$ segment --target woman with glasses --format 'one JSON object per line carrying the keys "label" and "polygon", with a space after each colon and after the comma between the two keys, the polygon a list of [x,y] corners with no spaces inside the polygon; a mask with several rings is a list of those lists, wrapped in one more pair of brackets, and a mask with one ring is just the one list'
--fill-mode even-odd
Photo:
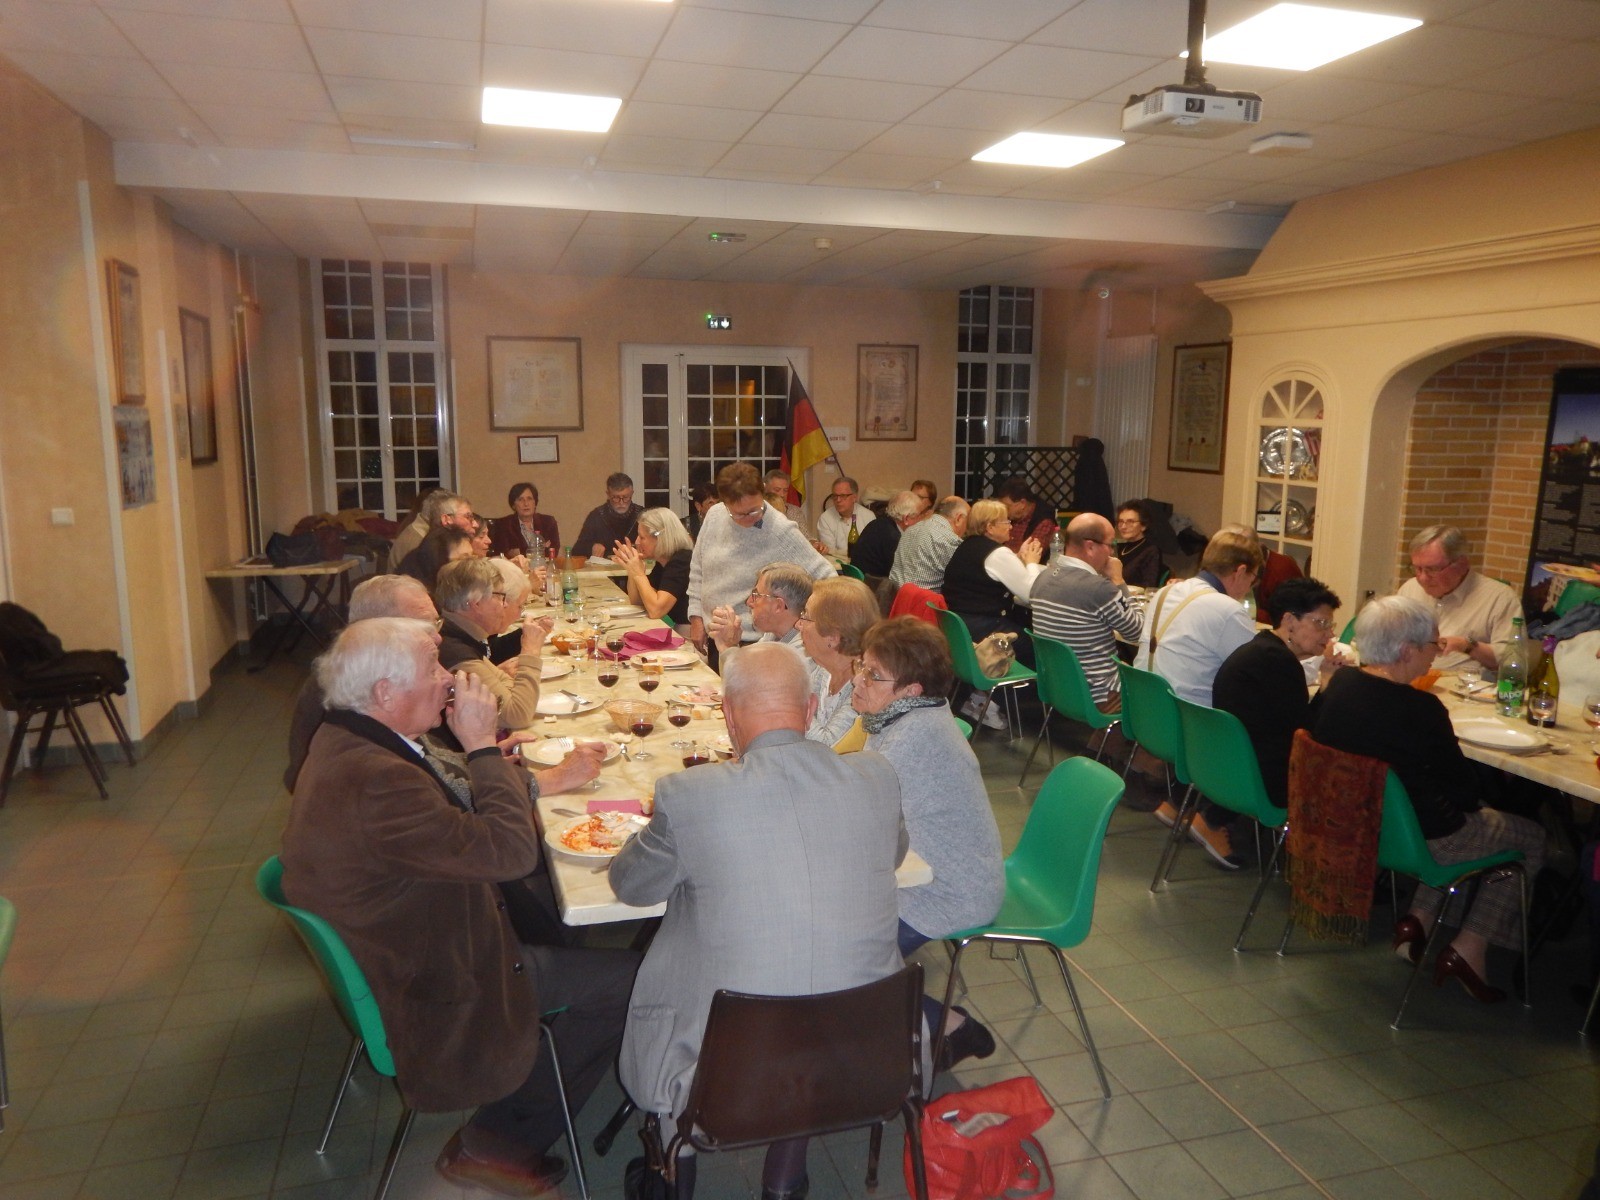
{"label": "woman with glasses", "polygon": [[[953,683],[953,668],[945,640],[933,626],[908,616],[879,622],[867,631],[855,662],[851,703],[866,733],[865,747],[883,754],[895,769],[901,786],[902,809],[911,847],[934,869],[931,884],[899,890],[900,950],[907,956],[923,944],[994,920],[1003,899],[1005,880],[999,833],[977,760],[955,722],[945,699]],[[951,1011],[938,1069],[945,1069],[967,1057],[988,1057],[996,1047],[990,1032],[958,1006]],[[932,1030],[942,1005],[924,996],[924,1011]]]}
{"label": "woman with glasses", "polygon": [[[646,509],[639,517],[637,536],[633,543],[618,542],[614,553],[615,561],[627,571],[627,589],[629,601],[643,608],[649,617],[659,619],[665,617],[675,625],[687,623],[688,587],[693,543],[677,514],[667,507]],[[654,559],[654,567],[646,572],[645,559]]]}
{"label": "woman with glasses", "polygon": [[1117,553],[1120,560],[1124,582],[1131,586],[1150,588],[1159,587],[1165,567],[1160,549],[1149,535],[1149,528],[1155,519],[1146,501],[1133,498],[1117,508],[1115,524]]}
{"label": "woman with glasses", "polygon": [[812,691],[818,704],[806,737],[834,746],[854,725],[857,716],[852,707],[853,662],[861,652],[863,635],[881,616],[874,594],[863,582],[850,577],[838,576],[816,582],[798,622],[805,653],[811,660]]}

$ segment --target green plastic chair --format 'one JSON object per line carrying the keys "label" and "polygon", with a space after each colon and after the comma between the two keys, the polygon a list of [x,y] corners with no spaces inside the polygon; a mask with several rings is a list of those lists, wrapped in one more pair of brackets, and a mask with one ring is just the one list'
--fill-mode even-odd
{"label": "green plastic chair", "polygon": [[[277,855],[265,861],[256,876],[257,891],[265,901],[288,916],[323,975],[342,1018],[352,1030],[353,1038],[317,1149],[318,1154],[324,1153],[349,1082],[363,1052],[376,1073],[394,1080],[396,1072],[379,1008],[363,973],[338,933],[325,919],[287,903],[282,890],[282,863]],[[550,1013],[541,1018],[541,1034],[547,1039],[560,1091],[559,1096],[578,1189],[583,1200],[589,1199],[578,1141],[566,1095],[555,1039],[548,1023]],[[415,1116],[413,1108],[404,1105],[375,1193],[375,1200],[384,1199]]]}
{"label": "green plastic chair", "polygon": [[1353,615],[1343,629],[1338,640],[1342,644],[1348,645],[1353,641],[1356,619]]}
{"label": "green plastic chair", "polygon": [[[1177,707],[1177,698],[1169,682],[1160,675],[1119,663],[1122,703],[1121,720],[1124,737],[1163,762],[1168,804],[1174,804],[1173,778],[1186,790],[1174,807],[1181,812],[1189,802],[1193,789],[1185,758],[1182,726]],[[1169,851],[1165,842],[1149,890],[1153,893],[1160,889]],[[1122,773],[1125,780],[1132,766],[1134,754],[1132,746]]]}
{"label": "green plastic chair", "polygon": [[1239,951],[1280,855],[1287,828],[1287,810],[1274,804],[1265,791],[1258,759],[1243,724],[1234,714],[1175,698],[1183,730],[1185,763],[1193,785],[1168,840],[1167,874],[1196,811],[1200,794],[1229,810],[1251,818],[1275,833],[1271,855],[1264,867],[1233,947]]}
{"label": "green plastic chair", "polygon": [[[1029,814],[1018,845],[1005,862],[1006,886],[1001,910],[991,924],[949,935],[954,952],[943,1002],[946,1014],[952,1005],[962,951],[973,941],[982,940],[1018,944],[1018,958],[1033,989],[1036,1009],[1042,1005],[1021,947],[1030,944],[1047,945],[1056,961],[1106,1099],[1111,1091],[1063,950],[1082,944],[1091,931],[1102,846],[1113,810],[1124,793],[1123,781],[1108,767],[1081,756],[1058,764],[1048,775]],[[934,1061],[938,1060],[939,1046],[934,1046]]]}
{"label": "green plastic chair", "polygon": [[965,720],[959,717],[954,717],[955,723],[966,740],[970,741],[973,734],[973,727]]}
{"label": "green plastic chair", "polygon": [[[0,897],[0,969],[3,969],[14,936],[16,921],[16,910],[14,904],[4,897]],[[3,1112],[9,1105],[9,1089],[4,1040],[3,1022],[0,1022],[0,1131],[4,1130]]]}
{"label": "green plastic chair", "polygon": [[[1392,769],[1386,773],[1376,865],[1383,869],[1413,878],[1448,895],[1440,909],[1441,916],[1450,910],[1452,900],[1466,887],[1474,887],[1486,875],[1515,869],[1521,882],[1519,893],[1521,918],[1524,1007],[1531,1007],[1531,981],[1528,977],[1529,957],[1528,918],[1529,890],[1521,851],[1508,849],[1462,863],[1440,864],[1433,856],[1422,833],[1408,790]],[[1411,973],[1390,1028],[1400,1030],[1402,1018],[1423,966],[1439,937],[1444,922],[1437,919]],[[1286,923],[1278,953],[1285,953],[1292,928],[1292,920]]]}
{"label": "green plastic chair", "polygon": [[1010,691],[1038,679],[1035,671],[1014,660],[1007,675],[999,679],[993,679],[985,675],[979,667],[974,644],[965,621],[957,614],[928,603],[950,648],[956,680],[989,695],[978,717],[980,723],[996,692],[1005,692],[1008,703],[1008,735],[1015,728],[1020,728],[1020,716]]}
{"label": "green plastic chair", "polygon": [[840,575],[850,577],[865,582],[865,575],[858,566],[848,563],[842,563],[837,570]]}
{"label": "green plastic chair", "polygon": [[[1034,634],[1033,639],[1036,657],[1039,693],[1046,710],[1040,731],[1022,771],[1018,786],[1024,783],[1040,744],[1047,736],[1050,717],[1056,712],[1100,732],[1099,746],[1093,756],[1097,762],[1101,760],[1111,729],[1119,723],[1118,714],[1102,712],[1095,703],[1083,668],[1074,650],[1061,641]],[[1051,762],[1054,766],[1054,746],[1051,742]]]}

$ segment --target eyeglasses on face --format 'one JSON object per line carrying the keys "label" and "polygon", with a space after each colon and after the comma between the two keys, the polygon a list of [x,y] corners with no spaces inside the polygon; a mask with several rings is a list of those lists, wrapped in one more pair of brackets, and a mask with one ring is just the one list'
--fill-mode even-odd
{"label": "eyeglasses on face", "polygon": [[863,658],[857,657],[851,661],[851,668],[853,677],[865,679],[873,683],[886,684],[898,684],[898,680],[893,678],[885,677],[878,675],[870,669]]}
{"label": "eyeglasses on face", "polygon": [[1309,615],[1303,615],[1299,619],[1308,623],[1325,632],[1333,629],[1334,621],[1328,618],[1322,618]]}
{"label": "eyeglasses on face", "polygon": [[747,601],[759,599],[768,600],[776,599],[775,595],[758,591],[753,589],[747,596]]}
{"label": "eyeglasses on face", "polygon": [[743,512],[737,511],[730,507],[728,509],[729,514],[732,519],[739,521],[749,520],[759,518],[764,511],[764,501],[762,504]]}
{"label": "eyeglasses on face", "polygon": [[1425,565],[1413,564],[1413,573],[1420,578],[1433,578],[1448,573],[1458,565],[1455,560],[1442,565]]}
{"label": "eyeglasses on face", "polygon": [[803,612],[796,617],[797,623],[804,623],[809,624],[814,623],[814,618]]}

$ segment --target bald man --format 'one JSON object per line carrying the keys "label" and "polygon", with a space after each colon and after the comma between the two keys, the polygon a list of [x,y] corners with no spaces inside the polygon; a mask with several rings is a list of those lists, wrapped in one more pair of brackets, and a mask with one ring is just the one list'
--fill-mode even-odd
{"label": "bald man", "polygon": [[1066,643],[1074,650],[1085,672],[1095,704],[1105,712],[1120,712],[1121,703],[1116,664],[1116,637],[1120,635],[1128,643],[1137,644],[1142,628],[1142,615],[1131,604],[1123,579],[1120,560],[1114,554],[1115,527],[1104,516],[1087,512],[1074,518],[1066,528],[1063,552],[1034,583],[1030,595],[1034,620],[1034,633]]}
{"label": "bald man", "polygon": [[[619,899],[633,905],[667,904],[665,916],[636,980],[619,1065],[622,1083],[639,1107],[664,1119],[682,1112],[688,1097],[713,993],[720,988],[778,996],[823,993],[871,982],[900,970],[895,869],[906,849],[897,776],[887,760],[870,750],[845,756],[804,737],[813,703],[802,657],[781,643],[757,643],[742,648],[723,674],[724,715],[739,761],[698,767],[662,778],[655,789],[655,817],[613,860],[609,878]],[[778,1143],[768,1151],[763,1193],[793,1194],[805,1184],[805,1144]],[[688,1200],[693,1159],[679,1161],[678,1200]]]}

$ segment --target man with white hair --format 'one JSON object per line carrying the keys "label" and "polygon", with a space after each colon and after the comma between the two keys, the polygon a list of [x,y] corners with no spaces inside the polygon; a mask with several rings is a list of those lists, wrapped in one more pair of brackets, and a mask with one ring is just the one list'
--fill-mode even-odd
{"label": "man with white hair", "polygon": [[897,546],[889,576],[891,583],[897,588],[909,582],[933,591],[942,591],[946,566],[965,535],[970,508],[965,500],[955,495],[943,499],[926,518],[905,530]]}
{"label": "man with white hair", "polygon": [[439,573],[434,596],[442,615],[440,661],[450,670],[464,670],[478,677],[498,699],[502,726],[520,730],[536,722],[542,671],[542,646],[552,627],[553,617],[528,615],[521,619],[519,653],[509,674],[491,661],[490,639],[517,622],[529,587],[526,577],[509,564],[495,565],[503,560],[467,558],[446,564]]}
{"label": "man with white hair", "polygon": [[861,531],[850,560],[867,578],[868,585],[875,589],[891,572],[896,552],[903,532],[923,519],[922,503],[915,493],[903,491],[892,497],[885,508],[884,519],[872,521]]}
{"label": "man with white hair", "polygon": [[[758,574],[754,587],[746,599],[753,627],[760,636],[752,643],[779,642],[804,654],[799,621],[816,581],[803,569],[795,564],[781,562],[768,565]],[[739,616],[732,607],[724,605],[713,611],[710,629],[723,663],[740,646],[744,636],[744,629]]]}
{"label": "man with white hair", "polygon": [[[900,970],[895,869],[906,849],[897,776],[885,757],[870,750],[843,756],[804,735],[814,703],[801,657],[788,647],[763,643],[742,648],[724,673],[724,715],[739,761],[701,766],[658,781],[654,819],[613,860],[609,876],[619,899],[638,906],[666,902],[666,914],[637,975],[618,1071],[625,1088],[640,1108],[662,1120],[682,1112],[688,1098],[713,994],[719,988],[776,996],[823,993],[872,982]],[[803,1195],[806,1184],[804,1138],[769,1146],[762,1180],[764,1197]],[[693,1157],[679,1158],[677,1200],[691,1200]]]}
{"label": "man with white hair", "polygon": [[[452,677],[438,662],[433,630],[421,621],[373,617],[345,628],[315,668],[329,709],[300,774],[281,849],[287,900],[330,921],[361,968],[380,1009],[405,1103],[424,1112],[444,1112],[478,1106],[473,1118],[452,1137],[435,1165],[448,1180],[518,1196],[538,1196],[560,1182],[567,1165],[545,1152],[564,1131],[557,1082],[549,1056],[540,1054],[540,1012],[557,1008],[564,1084],[574,1106],[581,1105],[612,1063],[636,959],[630,952],[521,946],[508,919],[497,882],[533,872],[542,854],[525,773],[496,746],[497,703],[478,678],[463,672]],[[442,713],[466,755],[472,803],[463,806],[428,764],[422,738]]]}
{"label": "man with white hair", "polygon": [[1417,601],[1430,609],[1440,629],[1438,667],[1442,670],[1455,670],[1471,660],[1492,670],[1498,669],[1498,647],[1510,639],[1513,619],[1522,613],[1517,597],[1511,588],[1472,569],[1469,541],[1457,527],[1435,524],[1422,530],[1410,541],[1410,556],[1414,577],[1401,585],[1397,594]]}

